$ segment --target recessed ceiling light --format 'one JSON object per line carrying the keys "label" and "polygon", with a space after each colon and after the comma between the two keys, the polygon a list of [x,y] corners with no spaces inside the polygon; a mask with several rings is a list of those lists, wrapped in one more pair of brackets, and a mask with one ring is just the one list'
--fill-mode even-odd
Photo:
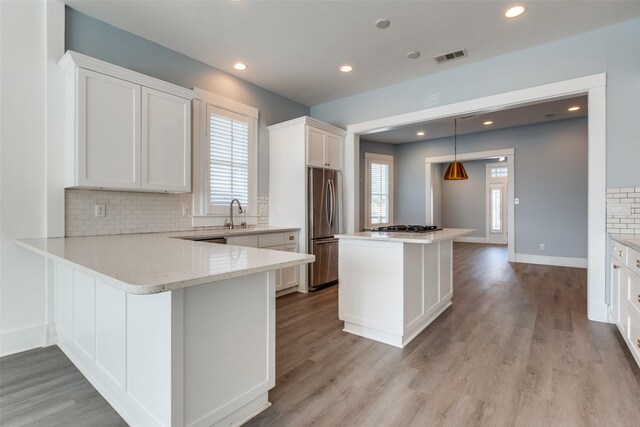
{"label": "recessed ceiling light", "polygon": [[527,9],[523,6],[514,6],[509,9],[505,12],[504,16],[508,18],[514,18],[519,16],[523,14],[526,10]]}
{"label": "recessed ceiling light", "polygon": [[407,53],[407,57],[411,59],[415,59],[419,57],[420,56],[420,52],[416,51],[411,51]]}
{"label": "recessed ceiling light", "polygon": [[425,134],[426,133],[422,131],[418,131],[420,132],[417,132],[417,136],[424,136]]}
{"label": "recessed ceiling light", "polygon": [[484,122],[483,121],[483,125],[488,126],[493,124],[493,121],[489,120]]}
{"label": "recessed ceiling light", "polygon": [[242,71],[247,69],[247,66],[243,63],[239,62],[235,64],[234,64],[233,68],[239,71]]}
{"label": "recessed ceiling light", "polygon": [[573,106],[567,109],[569,110],[567,111],[572,112],[580,110],[580,106]]}
{"label": "recessed ceiling light", "polygon": [[349,65],[343,65],[339,67],[340,71],[346,73],[351,72],[353,68]]}
{"label": "recessed ceiling light", "polygon": [[389,27],[390,23],[391,22],[387,19],[378,19],[375,23],[376,27],[380,29],[385,29]]}

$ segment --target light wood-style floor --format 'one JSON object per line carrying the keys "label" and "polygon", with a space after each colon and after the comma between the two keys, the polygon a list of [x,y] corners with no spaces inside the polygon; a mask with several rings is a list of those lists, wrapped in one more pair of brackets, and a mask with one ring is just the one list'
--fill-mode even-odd
{"label": "light wood-style floor", "polygon": [[[277,299],[276,386],[270,393],[271,407],[247,424],[251,426],[506,426],[637,426],[640,422],[640,372],[614,326],[586,320],[586,270],[507,263],[505,247],[473,244],[456,244],[454,251],[454,305],[403,350],[344,333],[337,317],[337,287],[310,294],[295,294]],[[97,426],[125,425],[118,416],[56,347],[35,350],[0,359],[0,425],[5,426],[40,425]]]}

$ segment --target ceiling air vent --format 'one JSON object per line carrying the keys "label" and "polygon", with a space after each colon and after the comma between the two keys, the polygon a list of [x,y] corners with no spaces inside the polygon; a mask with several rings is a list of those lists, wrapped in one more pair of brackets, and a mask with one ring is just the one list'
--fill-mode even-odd
{"label": "ceiling air vent", "polygon": [[437,63],[442,63],[461,58],[469,56],[468,55],[466,49],[456,51],[439,55],[433,58],[435,59]]}

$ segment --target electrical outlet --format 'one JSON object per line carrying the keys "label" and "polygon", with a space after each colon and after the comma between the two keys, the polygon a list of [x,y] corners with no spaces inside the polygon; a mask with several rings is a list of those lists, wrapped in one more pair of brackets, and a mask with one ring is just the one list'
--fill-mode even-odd
{"label": "electrical outlet", "polygon": [[519,198],[515,198],[514,200],[514,204],[517,205],[519,204]]}
{"label": "electrical outlet", "polygon": [[106,215],[106,208],[104,204],[96,204],[95,207],[95,218],[104,218]]}
{"label": "electrical outlet", "polygon": [[541,251],[545,251],[545,244],[543,243],[542,242],[539,246],[539,250]]}
{"label": "electrical outlet", "polygon": [[187,205],[184,205],[183,208],[183,216],[191,216],[191,207]]}

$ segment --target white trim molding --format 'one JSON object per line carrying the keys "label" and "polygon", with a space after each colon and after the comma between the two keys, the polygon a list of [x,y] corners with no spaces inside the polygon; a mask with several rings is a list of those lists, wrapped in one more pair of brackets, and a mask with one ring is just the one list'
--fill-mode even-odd
{"label": "white trim molding", "polygon": [[193,111],[193,126],[192,130],[193,140],[193,177],[192,181],[193,189],[193,210],[192,227],[215,226],[223,226],[229,216],[223,208],[214,212],[208,213],[207,179],[209,167],[209,140],[208,129],[207,106],[212,106],[247,117],[249,128],[249,206],[243,206],[246,213],[236,216],[233,220],[246,221],[247,225],[256,225],[258,221],[257,207],[258,175],[257,165],[258,159],[258,131],[259,109],[202,89],[194,88]]}
{"label": "white trim molding", "polygon": [[345,141],[345,159],[344,182],[345,204],[344,209],[347,232],[352,232],[359,228],[358,208],[359,204],[358,184],[359,180],[359,136],[393,128],[449,117],[505,109],[568,96],[588,94],[589,113],[588,128],[588,175],[589,179],[588,218],[588,258],[587,313],[589,320],[608,322],[606,298],[606,129],[606,72],[513,91],[378,119],[348,125]]}
{"label": "white trim molding", "polygon": [[579,268],[587,268],[588,265],[587,258],[554,256],[546,256],[516,253],[514,262],[521,263],[544,265]]}
{"label": "white trim molding", "polygon": [[1,357],[44,346],[46,325],[37,325],[31,327],[15,330],[3,332],[0,335],[0,357]]}

